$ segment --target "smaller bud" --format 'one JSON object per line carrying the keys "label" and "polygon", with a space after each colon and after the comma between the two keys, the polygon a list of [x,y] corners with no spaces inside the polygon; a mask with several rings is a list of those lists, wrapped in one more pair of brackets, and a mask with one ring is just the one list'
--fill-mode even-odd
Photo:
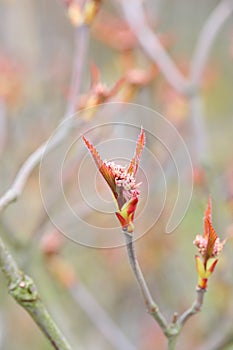
{"label": "smaller bud", "polygon": [[208,279],[213,272],[218,261],[218,259],[210,259],[207,264],[207,266],[205,266],[203,262],[199,256],[197,255],[195,256],[196,262],[196,267],[198,275],[198,287],[201,289],[206,289],[207,287]]}
{"label": "smaller bud", "polygon": [[91,25],[91,24],[95,17],[99,9],[100,4],[100,0],[87,0],[83,6],[77,2],[73,0],[69,1],[65,1],[68,8],[68,16],[72,25],[77,27],[83,25]]}
{"label": "smaller bud", "polygon": [[118,219],[119,220],[123,230],[131,234],[132,232],[133,234],[134,228],[133,222],[134,220],[134,216],[136,209],[138,201],[138,199],[137,197],[133,197],[132,199],[125,203],[120,211],[115,213]]}
{"label": "smaller bud", "polygon": [[206,289],[207,287],[208,279],[213,272],[218,261],[217,258],[222,250],[226,240],[221,242],[220,239],[214,229],[211,222],[212,218],[211,212],[212,210],[211,200],[209,197],[208,205],[204,217],[204,231],[203,235],[197,235],[193,243],[195,244],[198,250],[201,255],[201,259],[197,254],[196,259],[196,267],[198,275],[198,287],[202,289]]}

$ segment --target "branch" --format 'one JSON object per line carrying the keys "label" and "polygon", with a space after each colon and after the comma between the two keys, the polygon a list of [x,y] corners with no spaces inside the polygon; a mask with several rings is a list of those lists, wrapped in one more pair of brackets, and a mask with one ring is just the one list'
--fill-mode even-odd
{"label": "branch", "polygon": [[54,349],[59,350],[71,350],[70,346],[48,312],[40,298],[35,284],[32,279],[19,270],[18,266],[16,262],[11,255],[5,246],[2,240],[0,238],[0,266],[8,282],[9,292],[14,299],[26,310],[50,342]]}
{"label": "branch", "polygon": [[59,131],[50,143],[48,148],[47,141],[40,146],[40,147],[29,156],[23,164],[17,174],[14,181],[10,188],[0,199],[0,212],[4,210],[9,204],[17,200],[21,195],[23,191],[29,176],[33,170],[39,163],[43,155],[46,150],[51,150],[64,139],[67,135],[72,126],[72,122],[67,122],[65,119],[74,113],[76,106],[77,97],[80,89],[83,69],[87,49],[88,33],[88,28],[85,26],[77,29],[76,36],[76,45],[77,45],[74,62],[74,70],[72,74],[72,80],[71,85],[70,96],[66,111],[64,121],[66,121],[63,127]]}
{"label": "branch", "polygon": [[137,350],[130,342],[121,330],[113,321],[108,315],[103,308],[99,305],[95,299],[86,287],[79,281],[78,283],[68,289],[73,298],[79,305],[88,316],[96,327],[106,338],[112,346],[116,349],[120,350],[124,349],[131,350]]}
{"label": "branch", "polygon": [[221,326],[214,330],[213,334],[200,346],[195,350],[221,350],[233,345],[233,338],[232,325],[231,327],[232,322],[230,318],[227,321],[219,323]]}
{"label": "branch", "polygon": [[89,27],[85,25],[81,26],[82,27],[75,28],[75,39],[74,37],[75,45],[75,50],[71,82],[69,100],[66,111],[66,116],[69,117],[73,115],[78,109],[78,96],[80,92],[81,88],[82,78],[85,65],[89,41]]}
{"label": "branch", "polygon": [[192,159],[194,166],[198,166],[207,160],[208,160],[209,147],[208,146],[208,134],[206,131],[204,112],[203,100],[201,96],[199,91],[194,95],[190,96],[189,102],[190,104],[190,124],[192,135],[193,135],[192,140],[193,144],[191,146],[190,151],[192,155]]}
{"label": "branch", "polygon": [[233,0],[222,0],[216,7],[209,16],[205,23],[203,28],[199,36],[193,58],[191,68],[191,84],[198,87],[200,84],[201,78],[205,67],[207,63],[208,56],[216,38],[218,33],[222,26],[231,14],[233,11]]}
{"label": "branch", "polygon": [[6,111],[7,107],[5,102],[0,98],[0,158],[2,154],[3,153],[6,141],[7,128]]}
{"label": "branch", "polygon": [[161,44],[158,38],[155,33],[151,30],[146,21],[144,13],[143,5],[141,0],[119,0],[121,4],[125,17],[129,25],[136,36],[140,44],[145,52],[160,69],[167,80],[176,90],[182,93],[186,93],[189,88],[189,84],[185,77],[181,74],[173,60],[170,57],[164,48]]}
{"label": "branch", "polygon": [[196,298],[192,306],[179,317],[178,323],[180,327],[183,327],[186,322],[194,315],[200,311],[201,311],[202,305],[203,305],[204,297],[206,290],[197,287],[196,292]]}
{"label": "branch", "polygon": [[124,234],[127,247],[127,251],[130,264],[136,280],[137,282],[145,303],[146,307],[148,311],[154,318],[157,322],[163,331],[165,335],[167,335],[168,327],[167,321],[166,321],[164,317],[161,313],[158,307],[154,301],[151,295],[144,277],[137,259],[133,242],[133,234],[128,234],[127,232],[123,231]]}

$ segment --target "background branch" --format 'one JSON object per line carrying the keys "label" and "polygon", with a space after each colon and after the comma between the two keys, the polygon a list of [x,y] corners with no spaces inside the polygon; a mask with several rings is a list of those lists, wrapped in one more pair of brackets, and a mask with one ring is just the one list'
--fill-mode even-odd
{"label": "background branch", "polygon": [[216,7],[209,16],[206,21],[199,35],[193,57],[191,65],[191,74],[190,78],[192,86],[200,86],[201,80],[210,52],[218,33],[223,25],[232,13],[233,11],[233,0],[222,0]]}
{"label": "background branch", "polygon": [[9,204],[15,201],[19,198],[23,191],[29,176],[33,170],[39,163],[44,152],[52,149],[63,140],[67,135],[73,124],[65,119],[68,118],[73,114],[77,107],[76,104],[79,92],[81,87],[82,75],[84,67],[85,59],[87,53],[89,30],[88,26],[82,26],[76,29],[75,34],[75,47],[76,45],[75,53],[71,83],[69,100],[67,106],[63,127],[60,127],[58,132],[48,146],[47,141],[44,143],[29,156],[23,164],[18,172],[12,185],[0,199],[0,212],[4,210]]}
{"label": "background branch", "polygon": [[40,298],[35,284],[32,279],[23,273],[18,267],[16,262],[5,246],[2,240],[0,238],[0,266],[5,276],[8,283],[9,292],[12,296],[30,315],[45,335],[49,340],[54,349],[59,350],[71,350],[70,346],[48,312]]}
{"label": "background branch", "polygon": [[126,1],[122,0],[119,0],[121,4],[123,12],[128,23],[131,28],[136,36],[140,44],[145,52],[160,69],[169,83],[179,92],[184,93],[188,87],[188,82],[180,72],[173,61],[168,54],[160,42],[158,38],[155,33],[151,30],[147,23],[145,18],[143,5],[142,1],[138,0],[130,0]]}
{"label": "background branch", "polygon": [[92,295],[86,287],[79,281],[78,283],[68,289],[73,298],[88,316],[96,327],[105,337],[114,348],[118,350],[126,349],[129,350],[136,350],[136,347],[133,346],[121,330],[113,321],[105,311],[99,304]]}

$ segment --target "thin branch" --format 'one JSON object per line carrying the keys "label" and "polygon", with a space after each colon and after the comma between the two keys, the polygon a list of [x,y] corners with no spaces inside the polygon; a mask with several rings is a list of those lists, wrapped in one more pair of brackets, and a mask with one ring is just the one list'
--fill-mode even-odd
{"label": "thin branch", "polygon": [[209,54],[212,47],[219,31],[225,22],[233,12],[233,0],[224,0],[220,2],[209,16],[209,17],[206,21],[197,41],[196,49],[195,49],[191,66],[191,84],[194,86],[200,86],[201,78],[208,59]]}
{"label": "thin branch", "polygon": [[233,0],[222,0],[216,7],[209,16],[204,25],[199,35],[191,64],[190,83],[194,90],[190,96],[189,95],[191,116],[191,121],[194,138],[194,161],[197,165],[208,160],[208,134],[205,127],[203,107],[203,101],[199,91],[201,83],[203,72],[207,63],[209,54],[219,31],[225,22],[231,14],[233,10]]}
{"label": "thin branch", "polygon": [[109,342],[114,348],[120,350],[124,349],[131,350],[136,350],[136,347],[133,346],[121,330],[113,321],[99,304],[86,287],[79,281],[77,284],[69,288],[69,291],[74,299],[88,316],[96,327],[98,329],[99,329]]}
{"label": "thin branch", "polygon": [[200,346],[198,346],[196,350],[221,350],[233,345],[233,339],[232,322],[231,318],[229,318],[224,322],[220,322],[220,327],[217,328],[219,329],[214,329],[213,334],[209,336],[207,340]]}
{"label": "thin branch", "polygon": [[2,154],[3,153],[6,141],[7,128],[6,111],[7,109],[6,104],[0,97],[0,158]]}
{"label": "thin branch", "polygon": [[71,350],[70,346],[61,332],[51,317],[40,298],[35,284],[32,279],[23,273],[18,267],[16,262],[5,246],[2,240],[0,238],[0,266],[7,280],[10,294],[30,315],[50,342],[54,349],[59,350]]}
{"label": "thin branch", "polygon": [[141,0],[119,0],[121,4],[125,17],[128,23],[135,34],[140,44],[145,52],[160,69],[170,84],[172,86],[178,91],[182,93],[186,92],[189,86],[188,82],[185,77],[181,74],[173,60],[170,57],[164,48],[161,44],[158,38],[154,32],[150,28],[147,23],[145,18],[143,4]]}
{"label": "thin branch", "polygon": [[190,124],[192,135],[193,135],[192,140],[193,144],[191,146],[191,152],[193,164],[199,166],[200,164],[205,163],[208,159],[209,152],[208,145],[208,134],[206,131],[204,112],[203,100],[201,96],[199,91],[194,95],[190,96],[189,102],[190,104]]}
{"label": "thin branch", "polygon": [[89,27],[85,25],[76,28],[74,42],[75,40],[75,49],[73,65],[73,69],[70,90],[69,98],[68,99],[68,103],[65,115],[68,117],[72,116],[78,109],[78,96],[80,92],[84,68],[85,66],[89,42]]}
{"label": "thin branch", "polygon": [[146,307],[148,311],[154,318],[160,326],[163,331],[165,335],[167,335],[168,327],[168,326],[167,322],[165,318],[161,313],[158,307],[154,301],[152,297],[144,277],[137,259],[135,250],[133,242],[133,235],[127,233],[127,232],[123,231],[125,238],[127,249],[128,256],[130,264],[131,267],[140,290],[144,300]]}
{"label": "thin branch", "polygon": [[204,297],[206,290],[197,287],[196,292],[196,298],[192,306],[182,314],[178,320],[178,323],[180,327],[184,327],[183,326],[192,316],[201,311],[202,305],[203,305]]}
{"label": "thin branch", "polygon": [[40,146],[29,156],[23,164],[18,172],[12,185],[0,199],[0,212],[4,210],[9,204],[15,201],[19,198],[23,191],[29,176],[33,170],[39,163],[44,152],[52,149],[64,139],[67,135],[72,126],[72,122],[67,122],[66,118],[73,114],[75,110],[77,98],[80,91],[81,82],[82,78],[83,66],[85,62],[86,53],[87,49],[88,33],[88,28],[85,26],[77,29],[76,36],[76,45],[77,45],[74,63],[74,70],[72,74],[72,79],[69,102],[68,103],[64,121],[66,121],[63,127],[59,129],[59,131],[53,139],[48,146],[47,141]]}

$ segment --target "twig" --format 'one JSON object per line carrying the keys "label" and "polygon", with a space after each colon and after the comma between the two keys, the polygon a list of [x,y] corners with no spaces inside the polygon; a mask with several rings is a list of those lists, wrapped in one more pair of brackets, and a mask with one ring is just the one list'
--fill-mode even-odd
{"label": "twig", "polygon": [[149,57],[155,62],[163,73],[169,83],[178,91],[182,93],[185,93],[189,87],[189,83],[186,79],[180,72],[173,61],[168,54],[161,44],[158,38],[148,25],[145,18],[144,13],[143,5],[141,0],[119,0],[122,6],[123,11],[127,21],[130,26],[135,34],[140,44]]}
{"label": "twig", "polygon": [[99,329],[109,342],[114,348],[120,350],[124,349],[131,350],[136,350],[136,349],[113,321],[108,315],[103,308],[99,305],[95,299],[86,287],[79,282],[74,286],[69,288],[69,291],[74,299],[88,316],[96,327],[98,329]]}
{"label": "twig", "polygon": [[159,310],[158,306],[155,303],[151,295],[137,259],[133,242],[133,235],[123,231],[125,237],[127,248],[128,255],[130,264],[135,277],[145,302],[148,311],[154,318],[157,322],[161,328],[164,334],[168,340],[168,350],[174,350],[176,345],[177,338],[183,327],[190,317],[200,311],[202,306],[205,292],[206,291],[197,287],[196,294],[196,299],[192,306],[186,311],[178,318],[176,313],[174,316],[174,318],[171,323],[168,324],[166,320]]}
{"label": "twig", "polygon": [[7,127],[6,116],[6,112],[7,106],[6,108],[6,104],[0,97],[0,157],[2,154],[5,146],[6,140],[6,136],[7,130],[6,132]]}
{"label": "twig", "polygon": [[39,327],[50,342],[54,349],[59,350],[71,350],[70,346],[48,312],[40,298],[35,284],[32,279],[19,270],[18,266],[16,262],[11,255],[5,246],[2,240],[0,238],[0,266],[7,280],[8,284],[9,292],[14,299],[27,311]]}
{"label": "twig", "polygon": [[198,39],[191,66],[191,83],[195,86],[199,86],[204,69],[205,68],[210,51],[213,45],[218,33],[222,26],[231,14],[233,11],[233,0],[222,0],[216,7],[210,15],[208,19],[207,19],[201,32]]}
{"label": "twig", "polygon": [[232,0],[224,0],[220,2],[209,16],[205,23],[203,28],[199,35],[191,64],[190,78],[186,79],[178,69],[175,63],[168,54],[161,44],[156,34],[150,28],[147,23],[142,1],[138,0],[131,0],[127,1],[119,0],[121,4],[126,20],[134,32],[146,54],[157,64],[170,85],[188,97],[190,102],[191,120],[195,143],[195,161],[198,165],[208,157],[207,141],[206,130],[204,122],[203,109],[203,103],[200,94],[200,87],[202,75],[208,59],[209,54],[219,31],[225,22],[231,14],[233,10],[233,4]]}
{"label": "twig", "polygon": [[203,71],[206,65],[209,54],[215,39],[219,31],[224,23],[231,14],[233,10],[233,4],[232,0],[224,0],[220,2],[210,15],[205,24],[199,36],[193,58],[191,68],[190,79],[186,79],[178,69],[176,65],[161,44],[156,34],[151,30],[146,21],[142,1],[138,0],[128,0],[130,1],[119,0],[121,4],[126,19],[136,36],[142,47],[149,57],[157,64],[167,80],[176,90],[184,94],[191,95],[196,93],[195,91],[199,86]]}
{"label": "twig", "polygon": [[199,165],[203,163],[205,164],[208,159],[208,155],[209,151],[208,146],[208,134],[206,131],[204,116],[204,111],[203,100],[201,96],[199,91],[194,95],[190,96],[189,102],[190,104],[190,122],[191,132],[193,136],[192,139],[192,143],[191,148],[193,165],[198,167]]}
{"label": "twig", "polygon": [[162,314],[161,313],[158,307],[154,301],[152,297],[144,277],[137,259],[135,250],[133,242],[133,235],[127,233],[127,232],[123,231],[125,238],[127,249],[128,256],[130,264],[131,267],[138,285],[143,297],[146,307],[148,311],[154,318],[160,326],[166,336],[168,329],[168,325],[166,320]]}
{"label": "twig", "polygon": [[190,101],[191,120],[195,142],[194,149],[195,152],[194,157],[194,161],[198,164],[205,162],[208,157],[208,138],[204,121],[203,105],[203,101],[200,95],[200,88],[203,72],[207,63],[208,57],[215,40],[220,29],[231,14],[233,10],[233,0],[222,0],[216,7],[209,16],[204,25],[199,35],[191,64],[190,81],[190,91],[191,93],[189,97]]}
{"label": "twig", "polygon": [[70,94],[68,99],[68,103],[65,115],[68,117],[72,116],[78,109],[78,96],[80,92],[83,74],[88,47],[89,41],[89,27],[85,25],[76,28],[74,42],[75,40],[75,49],[73,65],[73,70],[70,89]]}
{"label": "twig", "polygon": [[73,124],[65,119],[75,112],[74,111],[76,107],[76,100],[78,96],[81,83],[81,79],[83,68],[84,63],[87,49],[87,43],[85,43],[88,39],[88,30],[86,26],[77,29],[76,40],[78,42],[76,52],[75,58],[74,71],[72,74],[72,79],[70,96],[69,101],[65,115],[64,123],[63,127],[59,127],[59,131],[53,139],[48,146],[47,141],[44,143],[28,157],[21,167],[17,174],[13,183],[10,188],[0,199],[0,212],[4,210],[9,204],[17,200],[22,193],[29,176],[33,170],[39,163],[44,152],[52,149],[64,139],[67,135]]}
{"label": "twig", "polygon": [[191,317],[200,311],[201,311],[202,305],[203,305],[204,297],[206,290],[197,287],[196,292],[196,298],[192,306],[182,314],[178,320],[178,323],[180,327],[184,327],[183,326],[188,320]]}
{"label": "twig", "polygon": [[232,320],[228,318],[225,322],[221,322],[221,326],[214,330],[213,334],[200,346],[198,346],[196,350],[221,350],[233,345],[233,337],[232,324]]}

